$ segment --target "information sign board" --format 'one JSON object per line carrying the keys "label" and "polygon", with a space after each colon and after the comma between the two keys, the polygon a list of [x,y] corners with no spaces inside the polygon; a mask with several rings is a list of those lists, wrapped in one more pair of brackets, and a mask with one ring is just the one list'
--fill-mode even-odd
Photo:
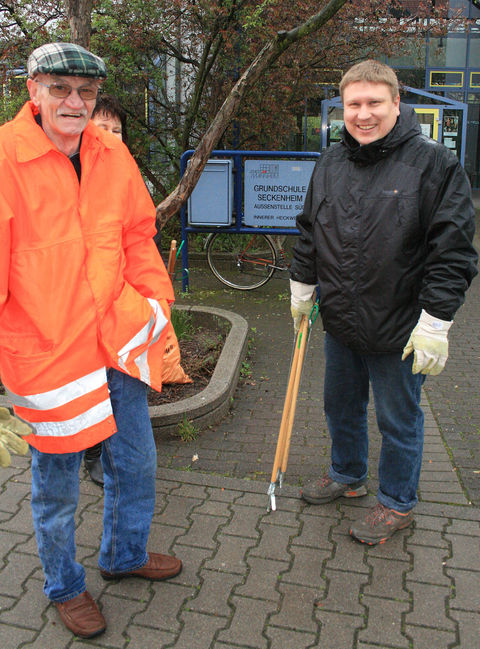
{"label": "information sign board", "polygon": [[296,227],[296,217],[303,208],[304,199],[316,160],[283,160],[271,159],[253,159],[245,161],[244,174],[244,224],[248,226],[291,227]]}
{"label": "information sign board", "polygon": [[233,163],[231,159],[220,160],[214,159],[208,161],[188,201],[188,221],[190,225],[207,226],[221,226],[230,225],[232,221],[232,171]]}

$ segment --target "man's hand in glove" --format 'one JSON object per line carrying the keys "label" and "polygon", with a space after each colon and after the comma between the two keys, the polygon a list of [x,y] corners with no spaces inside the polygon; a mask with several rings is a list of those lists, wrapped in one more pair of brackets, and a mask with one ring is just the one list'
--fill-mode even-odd
{"label": "man's hand in glove", "polygon": [[313,296],[316,286],[304,284],[298,281],[290,280],[291,296],[291,312],[294,322],[294,329],[296,333],[300,326],[300,322],[303,315],[309,316],[314,305]]}
{"label": "man's hand in glove", "polygon": [[31,434],[32,430],[27,424],[16,417],[11,415],[7,408],[0,407],[0,467],[8,467],[11,463],[11,459],[10,452],[21,455],[26,455],[29,447],[27,443],[22,437]]}
{"label": "man's hand in glove", "polygon": [[423,309],[419,320],[416,326],[413,330],[407,343],[403,351],[402,361],[413,351],[414,357],[412,372],[414,374],[420,373],[424,374],[437,375],[444,369],[448,356],[448,342],[447,335],[452,322],[441,320],[430,315]]}

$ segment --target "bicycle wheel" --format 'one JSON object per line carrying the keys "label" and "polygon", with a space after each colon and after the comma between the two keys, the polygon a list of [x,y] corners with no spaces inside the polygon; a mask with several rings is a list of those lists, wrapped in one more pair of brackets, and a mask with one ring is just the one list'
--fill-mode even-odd
{"label": "bicycle wheel", "polygon": [[208,238],[206,244],[207,260],[212,273],[223,283],[232,288],[240,290],[253,290],[265,284],[271,278],[275,271],[276,254],[274,246],[266,235],[258,234],[212,233]]}

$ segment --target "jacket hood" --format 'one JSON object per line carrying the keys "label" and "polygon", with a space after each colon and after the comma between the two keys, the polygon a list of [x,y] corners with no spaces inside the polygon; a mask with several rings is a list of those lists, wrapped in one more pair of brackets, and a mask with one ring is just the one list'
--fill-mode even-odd
{"label": "jacket hood", "polygon": [[394,149],[404,142],[417,135],[421,134],[421,129],[414,109],[408,105],[400,103],[400,114],[394,127],[385,137],[366,145],[360,145],[350,134],[344,126],[343,131],[343,135],[342,144],[348,149],[348,158],[356,163],[363,165],[372,164],[385,157]]}

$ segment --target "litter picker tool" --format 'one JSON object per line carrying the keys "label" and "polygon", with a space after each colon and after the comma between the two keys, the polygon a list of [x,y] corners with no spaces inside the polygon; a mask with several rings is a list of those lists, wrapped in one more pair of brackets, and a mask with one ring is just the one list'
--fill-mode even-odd
{"label": "litter picker tool", "polygon": [[303,316],[297,333],[294,350],[288,381],[274,462],[268,494],[270,498],[269,507],[272,511],[276,510],[275,488],[277,484],[281,489],[287,465],[299,386],[310,330],[318,314],[318,306],[316,302],[309,317]]}
{"label": "litter picker tool", "polygon": [[174,274],[174,270],[176,258],[177,247],[177,243],[174,238],[171,242],[168,261],[167,266],[167,271],[169,275],[171,280],[173,281]]}

